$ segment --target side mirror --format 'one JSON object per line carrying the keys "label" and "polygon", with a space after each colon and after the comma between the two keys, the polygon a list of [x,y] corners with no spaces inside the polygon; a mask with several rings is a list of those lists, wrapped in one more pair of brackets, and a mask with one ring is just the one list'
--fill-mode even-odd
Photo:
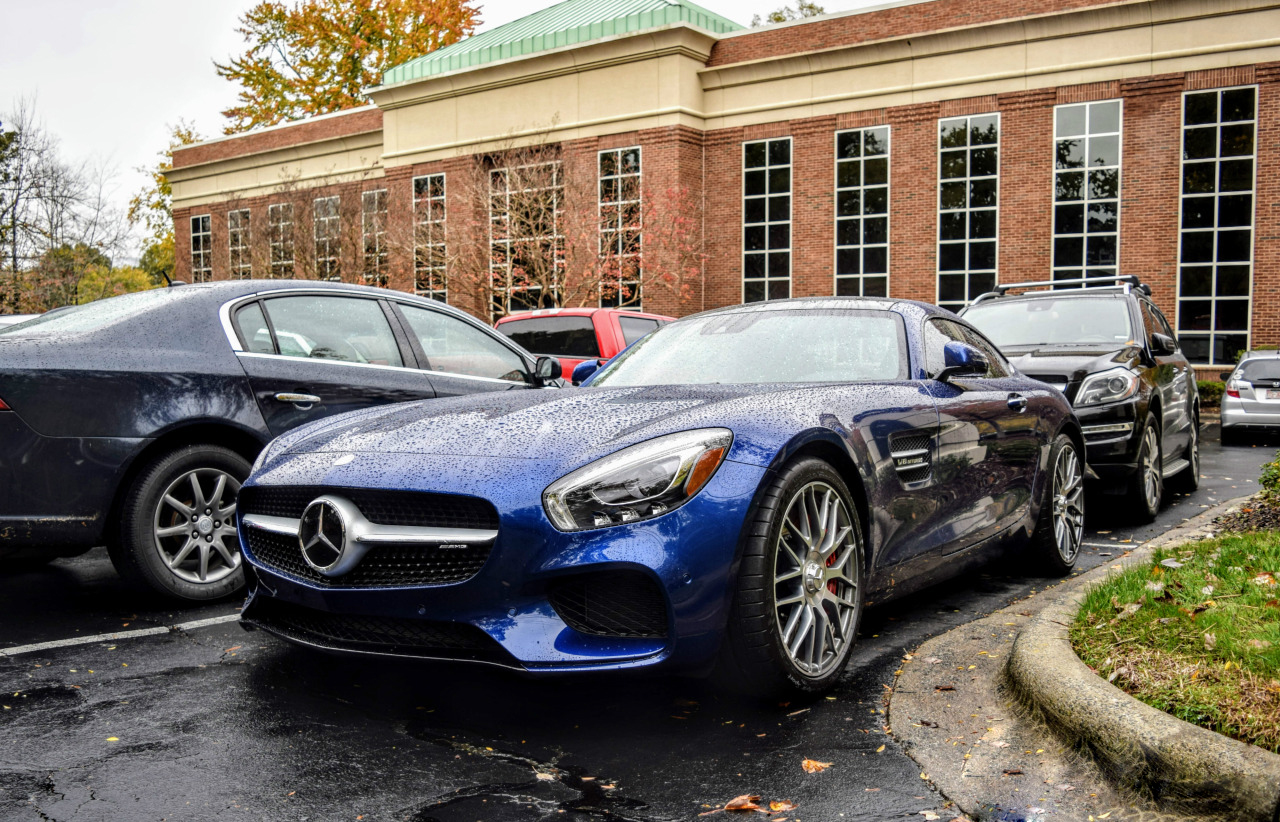
{"label": "side mirror", "polygon": [[1158,332],[1152,334],[1152,353],[1159,356],[1169,355],[1177,351],[1177,344],[1175,340],[1167,335]]}
{"label": "side mirror", "polygon": [[537,385],[541,386],[560,378],[562,374],[562,368],[558,358],[542,356],[537,358],[535,365],[535,380]]}
{"label": "side mirror", "polygon": [[1234,371],[1224,371],[1219,373],[1219,377],[1222,382],[1226,382],[1230,380]]}
{"label": "side mirror", "polygon": [[945,382],[957,377],[974,376],[982,376],[987,373],[989,365],[985,356],[976,348],[968,344],[956,341],[946,342],[944,349],[944,367],[934,378],[938,380]]}
{"label": "side mirror", "polygon": [[602,365],[603,361],[599,359],[589,359],[581,362],[573,369],[571,382],[575,386],[580,385],[592,376]]}

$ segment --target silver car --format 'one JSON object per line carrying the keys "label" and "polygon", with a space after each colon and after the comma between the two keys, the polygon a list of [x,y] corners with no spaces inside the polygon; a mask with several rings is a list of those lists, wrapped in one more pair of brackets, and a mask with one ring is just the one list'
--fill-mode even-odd
{"label": "silver car", "polygon": [[1222,442],[1226,444],[1237,439],[1242,432],[1250,429],[1273,428],[1280,430],[1280,351],[1254,351],[1246,354],[1232,372],[1222,372],[1221,378],[1227,383],[1222,400],[1221,412]]}

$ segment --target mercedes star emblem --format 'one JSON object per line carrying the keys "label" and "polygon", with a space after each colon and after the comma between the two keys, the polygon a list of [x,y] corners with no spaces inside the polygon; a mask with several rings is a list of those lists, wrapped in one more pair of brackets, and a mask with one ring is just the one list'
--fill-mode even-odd
{"label": "mercedes star emblem", "polygon": [[305,510],[300,522],[299,537],[303,558],[312,568],[321,573],[331,572],[341,560],[346,546],[346,525],[338,507],[328,500],[323,498],[312,501]]}

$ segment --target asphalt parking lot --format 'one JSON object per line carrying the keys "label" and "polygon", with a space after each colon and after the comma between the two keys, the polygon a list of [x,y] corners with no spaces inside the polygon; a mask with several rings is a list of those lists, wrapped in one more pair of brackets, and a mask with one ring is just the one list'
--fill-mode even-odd
{"label": "asphalt parking lot", "polygon": [[[868,612],[846,678],[831,696],[816,702],[763,706],[729,697],[699,681],[599,677],[545,681],[477,668],[354,661],[296,650],[263,633],[244,633],[234,621],[238,601],[182,610],[125,590],[101,549],[30,572],[0,572],[0,820],[236,819],[457,821],[555,819],[688,820],[743,793],[797,804],[794,811],[776,815],[801,820],[884,820],[935,810],[945,821],[944,798],[929,789],[918,768],[883,731],[883,700],[903,655],[927,638],[996,610],[1050,583],[990,568]],[[1093,500],[1080,571],[1096,566],[1214,504],[1255,491],[1259,466],[1274,453],[1275,441],[1222,449],[1214,426],[1205,431],[1201,491],[1169,501],[1154,525],[1134,529],[1106,498]],[[805,773],[804,758],[832,764],[820,773]],[[91,637],[123,632],[117,640]]]}

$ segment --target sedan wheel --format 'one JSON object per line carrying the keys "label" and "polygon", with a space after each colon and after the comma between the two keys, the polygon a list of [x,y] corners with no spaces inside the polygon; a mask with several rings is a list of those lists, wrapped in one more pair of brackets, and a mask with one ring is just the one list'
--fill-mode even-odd
{"label": "sedan wheel", "polygon": [[1050,469],[1046,477],[1044,494],[1030,548],[1035,571],[1063,577],[1071,571],[1079,555],[1085,519],[1085,498],[1083,478],[1083,464],[1077,444],[1066,434],[1058,434],[1052,446],[1049,462]]}
{"label": "sedan wheel", "polygon": [[818,481],[804,486],[792,498],[785,515],[775,550],[774,585],[776,626],[791,662],[800,673],[811,678],[822,678],[843,662],[857,620],[858,578],[856,536],[848,510],[838,492],[828,484]]}
{"label": "sedan wheel", "polygon": [[857,635],[864,593],[864,546],[859,513],[842,478],[827,462],[814,458],[801,458],[784,467],[767,488],[746,526],[746,534],[718,671],[725,685],[766,697],[821,693],[834,686],[848,661]]}
{"label": "sedan wheel", "polygon": [[186,446],[157,457],[144,467],[127,490],[120,516],[119,537],[108,546],[113,564],[125,579],[172,597],[197,601],[217,599],[237,592],[245,582],[235,525],[236,503],[241,485],[250,472],[250,463],[241,455],[218,445]]}
{"label": "sedan wheel", "polygon": [[239,570],[241,559],[236,540],[235,520],[236,500],[241,483],[231,474],[215,468],[193,470],[182,475],[172,482],[161,497],[155,513],[154,544],[162,560],[174,575],[186,581],[198,584],[216,582]]}

